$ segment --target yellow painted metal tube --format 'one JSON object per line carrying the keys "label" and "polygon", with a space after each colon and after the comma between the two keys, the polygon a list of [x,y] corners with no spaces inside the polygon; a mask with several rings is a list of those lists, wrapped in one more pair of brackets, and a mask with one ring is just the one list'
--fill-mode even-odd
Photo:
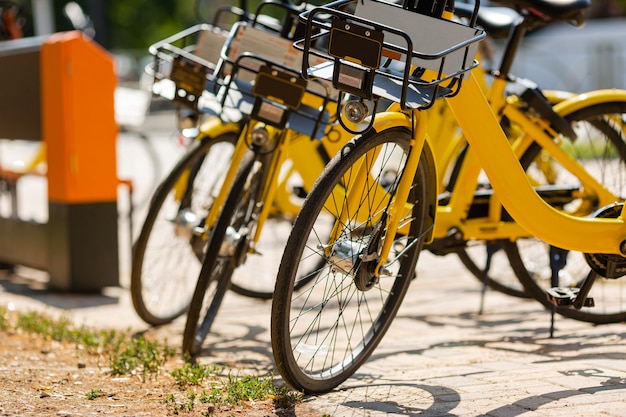
{"label": "yellow painted metal tube", "polygon": [[464,83],[458,95],[447,100],[475,153],[503,204],[512,217],[533,235],[553,245],[566,249],[584,252],[621,254],[620,247],[621,243],[626,240],[626,226],[623,219],[595,219],[574,217],[558,211],[542,200],[534,190],[513,152],[498,122],[474,77],[470,76]]}

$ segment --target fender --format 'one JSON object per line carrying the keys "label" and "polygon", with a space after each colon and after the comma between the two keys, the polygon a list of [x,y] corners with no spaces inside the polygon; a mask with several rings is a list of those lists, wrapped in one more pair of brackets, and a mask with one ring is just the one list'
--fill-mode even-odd
{"label": "fender", "polygon": [[544,95],[550,104],[554,106],[556,104],[571,98],[572,98],[578,95],[576,93],[560,90],[542,90],[543,95]]}
{"label": "fender", "polygon": [[439,190],[438,189],[438,175],[435,156],[432,150],[430,137],[427,134],[423,149],[423,156],[422,163],[426,162],[428,166],[428,177],[430,194],[429,195],[428,209],[429,217],[427,220],[429,224],[424,225],[425,228],[430,228],[429,232],[424,235],[424,242],[428,243],[432,242],[434,235],[436,216],[437,211]]}
{"label": "fender", "polygon": [[384,112],[376,113],[374,122],[372,127],[376,132],[380,132],[393,127],[404,127],[410,131],[412,127],[410,115],[408,114],[395,111],[386,111]]}
{"label": "fender", "polygon": [[223,122],[218,116],[213,116],[204,121],[200,126],[199,133],[197,139],[201,140],[208,137],[210,138],[214,138],[218,137],[223,134],[232,133],[239,134],[242,128],[240,123],[236,122]]}
{"label": "fender", "polygon": [[626,90],[614,89],[602,89],[576,95],[554,105],[554,109],[558,114],[563,115],[570,114],[585,107],[592,105],[613,102],[622,102],[626,103]]}

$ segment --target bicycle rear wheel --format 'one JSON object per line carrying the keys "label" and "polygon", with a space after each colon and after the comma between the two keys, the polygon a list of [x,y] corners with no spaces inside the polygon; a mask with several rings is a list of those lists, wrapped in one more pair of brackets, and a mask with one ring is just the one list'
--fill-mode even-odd
{"label": "bicycle rear wheel", "polygon": [[[423,242],[424,226],[429,215],[429,197],[435,178],[429,175],[430,159],[423,152],[408,200],[414,203],[402,221],[408,230],[407,234],[395,236],[387,272],[379,277],[370,270],[378,263],[375,253],[385,236],[385,211],[394,197],[399,178],[404,169],[411,136],[406,129],[393,128],[379,133],[371,131],[347,144],[329,164],[308,196],[296,220],[280,264],[272,307],[271,335],[274,358],[283,379],[294,388],[309,393],[322,393],[332,389],[348,378],[367,360],[383,337],[394,318],[415,272],[415,267]],[[351,211],[346,202],[346,188],[356,176],[361,165],[369,172],[363,188],[349,188],[351,193],[359,193],[360,206]],[[311,281],[303,290],[294,291],[299,281],[306,279]],[[348,219],[340,224],[337,220],[346,215]]]}
{"label": "bicycle rear wheel", "polygon": [[[563,144],[571,155],[584,166],[587,171],[616,196],[620,196],[618,202],[623,202],[626,192],[626,102],[608,102],[590,106],[563,116],[572,123],[578,136],[575,142]],[[582,253],[559,250],[535,238],[529,238],[505,243],[505,249],[512,267],[529,293],[549,309],[553,307],[546,297],[546,289],[553,286],[568,287],[579,287],[591,271]],[[622,279],[611,279],[597,278],[589,296],[595,300],[595,307],[584,307],[579,310],[567,307],[560,307],[555,310],[563,316],[582,321],[600,324],[626,321],[626,281]],[[550,162],[554,169],[550,179],[544,178],[544,182],[571,186],[579,191],[575,197],[563,207],[564,210],[578,216],[588,216],[602,207],[594,193],[588,192],[582,187],[580,180],[565,169],[555,160],[551,159]],[[522,158],[523,162],[549,157],[535,143]],[[538,170],[531,173],[534,179],[542,173]]]}
{"label": "bicycle rear wheel", "polygon": [[190,149],[178,162],[159,186],[152,197],[147,214],[139,234],[133,246],[131,278],[131,295],[135,311],[147,324],[160,325],[168,323],[180,316],[187,310],[201,265],[205,243],[193,233],[194,226],[200,226],[212,203],[212,198],[220,191],[223,178],[223,174],[228,168],[238,135],[232,132],[213,138],[197,139]]}

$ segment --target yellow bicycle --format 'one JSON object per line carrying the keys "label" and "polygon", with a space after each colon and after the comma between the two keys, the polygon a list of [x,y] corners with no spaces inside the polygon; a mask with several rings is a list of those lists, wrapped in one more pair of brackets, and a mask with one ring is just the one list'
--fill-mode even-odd
{"label": "yellow bicycle", "polygon": [[[335,80],[334,86],[361,98],[357,102],[384,99],[394,102],[384,111],[371,114],[368,129],[346,144],[329,164],[304,203],[289,238],[277,276],[272,309],[271,335],[275,362],[285,381],[295,388],[311,393],[328,391],[352,375],[373,352],[393,320],[413,276],[420,250],[435,238],[458,232],[464,240],[513,241],[534,236],[558,248],[581,252],[591,272],[575,286],[550,290],[550,298],[564,309],[581,312],[591,305],[593,283],[599,277],[615,283],[626,271],[626,229],[621,214],[622,190],[610,187],[559,146],[566,138],[545,120],[506,101],[490,104],[473,73],[476,43],[485,36],[483,30],[475,26],[478,3],[468,25],[443,19],[452,3],[405,2],[402,7],[374,0],[357,1],[354,14],[339,9],[352,1],[337,1],[306,14],[307,32],[304,41],[303,75]],[[467,170],[482,169],[493,189],[487,190],[483,213],[475,218],[466,216],[477,194],[475,175],[466,176],[473,181],[456,185],[449,204],[440,203],[434,137],[428,129],[429,107],[444,97],[469,144]],[[624,92],[597,92],[585,97],[574,97],[557,104],[557,113],[573,119],[576,142],[592,143],[619,150],[624,144]],[[571,182],[557,182],[555,187],[535,187],[518,152],[541,148],[570,173]],[[526,0],[522,3],[540,14],[568,20],[579,18],[585,3]],[[328,36],[327,64],[308,66],[309,42]],[[507,139],[501,124],[502,116],[521,132]],[[624,169],[622,153],[615,152],[609,160]],[[294,288],[303,279],[310,281],[306,288],[295,293]],[[396,61],[399,71],[385,64],[383,57]],[[577,126],[593,128],[591,137]],[[333,16],[331,25],[319,16]],[[588,112],[576,113],[585,106]]]}

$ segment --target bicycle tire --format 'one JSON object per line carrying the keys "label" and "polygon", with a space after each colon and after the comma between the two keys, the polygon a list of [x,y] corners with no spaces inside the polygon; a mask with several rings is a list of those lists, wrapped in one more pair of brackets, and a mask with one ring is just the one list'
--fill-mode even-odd
{"label": "bicycle tire", "polygon": [[[205,339],[209,333],[230,284],[232,274],[239,263],[243,262],[247,252],[248,235],[242,230],[247,227],[255,213],[256,204],[260,195],[264,168],[254,169],[255,161],[253,153],[249,151],[241,164],[209,240],[205,257],[198,277],[189,308],[183,336],[183,354],[194,358],[198,353]],[[242,235],[238,236],[234,233],[242,231]],[[253,229],[246,232],[253,233]]]}
{"label": "bicycle tire", "polygon": [[[226,133],[215,138],[207,137],[195,140],[188,151],[179,160],[155,191],[151,199],[147,213],[139,234],[133,245],[130,292],[134,308],[139,317],[147,323],[155,326],[169,323],[186,312],[191,298],[200,267],[203,249],[203,243],[192,233],[193,224],[185,223],[181,213],[191,213],[198,219],[204,219],[210,205],[209,198],[215,190],[221,188],[222,172],[227,169],[238,135],[234,133]],[[179,195],[180,181],[187,181],[183,196]]]}
{"label": "bicycle tire", "polygon": [[[626,181],[626,102],[617,101],[598,104],[583,108],[563,116],[575,126],[578,137],[571,147],[571,152],[585,152],[588,157],[577,156],[577,160],[582,161],[592,174],[606,187],[617,195],[622,195]],[[545,289],[554,285],[551,282],[552,273],[549,257],[550,246],[536,238],[530,238],[505,243],[505,249],[512,267],[529,293],[549,310],[554,306],[547,298]],[[626,321],[626,282],[622,279],[602,279],[598,278],[593,286],[590,295],[595,300],[595,307],[584,307],[579,310],[568,307],[559,307],[554,310],[561,315],[576,320],[599,324],[614,323]],[[566,265],[558,274],[559,279],[558,286],[578,287],[591,270],[580,252],[568,252],[566,258]],[[524,163],[529,160],[534,160],[541,150],[535,143],[521,159]],[[595,201],[587,200],[588,206],[585,211],[577,215],[588,215],[600,208]],[[577,181],[570,175],[568,181]],[[582,203],[575,201],[576,206],[580,207]],[[566,182],[559,178],[559,184]],[[563,171],[562,176],[568,174]]]}
{"label": "bicycle tire", "polygon": [[[271,324],[272,349],[276,365],[285,382],[296,389],[308,393],[321,393],[329,391],[350,377],[371,355],[393,321],[413,277],[418,256],[423,246],[422,232],[428,215],[428,195],[437,181],[429,172],[428,151],[422,154],[409,200],[415,202],[410,216],[406,220],[410,222],[409,233],[405,236],[397,235],[394,245],[397,257],[391,265],[390,275],[375,282],[367,282],[371,275],[367,270],[372,261],[357,261],[356,251],[362,252],[367,247],[369,255],[376,251],[375,243],[385,232],[369,222],[381,214],[365,214],[369,221],[355,226],[350,218],[342,227],[341,236],[332,246],[328,243],[329,232],[343,207],[343,201],[333,201],[333,196],[341,196],[354,167],[367,158],[362,156],[375,149],[381,151],[378,165],[369,160],[373,181],[362,188],[364,200],[368,191],[386,188],[383,197],[394,193],[398,173],[402,171],[411,136],[407,129],[391,128],[379,133],[372,131],[352,140],[329,163],[306,199],[293,227],[280,265],[272,307]],[[299,269],[314,277],[305,289],[296,293],[293,285],[300,276]],[[353,250],[352,255],[341,257],[335,251],[346,245]],[[311,265],[317,265],[319,257],[324,260],[324,268],[311,271]],[[335,252],[336,263],[331,261],[331,252]],[[376,210],[385,210],[380,205]]]}

